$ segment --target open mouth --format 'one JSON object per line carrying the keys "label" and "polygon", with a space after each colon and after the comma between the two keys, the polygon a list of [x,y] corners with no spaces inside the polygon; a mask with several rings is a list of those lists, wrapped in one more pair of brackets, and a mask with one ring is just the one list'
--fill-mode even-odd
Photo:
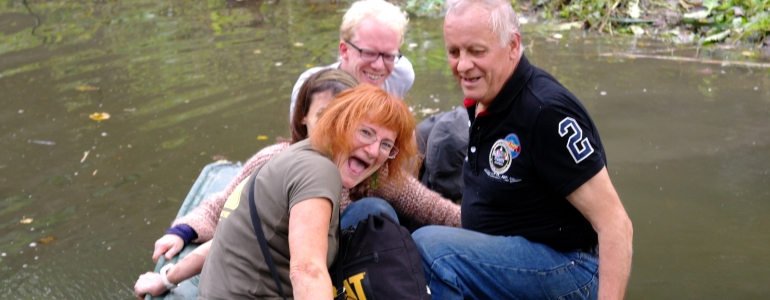
{"label": "open mouth", "polygon": [[356,157],[350,157],[348,160],[348,167],[351,173],[356,176],[360,176],[360,175],[364,174],[365,170],[369,168],[370,164]]}
{"label": "open mouth", "polygon": [[470,78],[464,77],[462,79],[464,82],[473,83],[477,82],[482,77],[474,77]]}
{"label": "open mouth", "polygon": [[379,80],[382,76],[380,75],[375,75],[364,72],[364,73],[370,80],[375,81]]}

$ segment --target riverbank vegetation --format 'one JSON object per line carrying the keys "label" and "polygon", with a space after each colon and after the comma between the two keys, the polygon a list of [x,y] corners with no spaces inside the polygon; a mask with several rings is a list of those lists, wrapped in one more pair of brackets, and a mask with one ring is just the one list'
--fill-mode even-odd
{"label": "riverbank vegetation", "polygon": [[[525,21],[550,23],[568,28],[576,27],[605,34],[625,34],[652,37],[676,44],[694,44],[699,45],[716,43],[770,48],[770,0],[530,0],[510,0]],[[441,10],[444,0],[406,0],[405,8],[411,15],[439,17],[443,15]]]}

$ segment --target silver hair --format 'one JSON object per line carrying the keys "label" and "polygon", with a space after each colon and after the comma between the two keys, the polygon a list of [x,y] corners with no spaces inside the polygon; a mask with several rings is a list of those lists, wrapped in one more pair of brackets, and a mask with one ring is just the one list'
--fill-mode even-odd
{"label": "silver hair", "polygon": [[508,0],[447,0],[445,4],[446,17],[453,13],[459,12],[472,5],[477,5],[481,8],[489,12],[489,17],[488,24],[494,34],[497,34],[501,47],[510,43],[511,39],[514,34],[519,34],[519,22],[517,14]]}

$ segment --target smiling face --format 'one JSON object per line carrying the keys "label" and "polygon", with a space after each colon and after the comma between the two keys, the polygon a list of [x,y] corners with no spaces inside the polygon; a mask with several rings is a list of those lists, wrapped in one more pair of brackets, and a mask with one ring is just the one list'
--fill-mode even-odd
{"label": "smiling face", "polygon": [[517,66],[520,59],[520,39],[518,35],[512,37],[511,42],[501,47],[498,37],[484,20],[489,20],[489,13],[473,4],[466,9],[446,15],[444,26],[444,36],[448,60],[452,71],[461,86],[466,97],[479,102],[482,106],[488,106],[500,91]]}
{"label": "smiling face", "polygon": [[[361,53],[346,42],[341,40],[339,47],[340,55],[342,59],[340,69],[345,70],[356,78],[361,83],[367,83],[376,86],[381,87],[392,72],[394,65],[384,63],[382,57],[378,57],[376,61],[372,62],[366,61],[360,58]],[[399,54],[400,35],[394,30],[381,24],[375,19],[366,19],[361,21],[353,38],[349,41],[361,49],[365,49],[384,53]]]}
{"label": "smiling face", "polygon": [[373,174],[381,167],[388,158],[386,154],[381,153],[380,148],[380,144],[383,140],[390,141],[392,145],[396,138],[396,133],[389,129],[368,122],[364,122],[359,126],[370,129],[376,137],[376,141],[372,144],[368,144],[358,139],[353,132],[351,136],[353,148],[347,156],[342,157],[336,162],[343,182],[343,187],[347,189],[355,187],[359,183]]}
{"label": "smiling face", "polygon": [[323,111],[333,98],[332,91],[330,90],[324,90],[326,91],[317,92],[311,96],[311,102],[310,106],[308,110],[308,114],[302,119],[302,123],[307,127],[308,134],[312,132],[320,116]]}

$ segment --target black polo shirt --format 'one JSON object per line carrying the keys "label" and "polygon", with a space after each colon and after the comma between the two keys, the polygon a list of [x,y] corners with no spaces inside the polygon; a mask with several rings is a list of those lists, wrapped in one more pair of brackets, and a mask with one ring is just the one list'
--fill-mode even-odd
{"label": "black polo shirt", "polygon": [[558,251],[568,251],[594,246],[598,241],[597,235],[585,217],[567,201],[566,197],[599,172],[606,164],[605,154],[596,127],[581,103],[553,77],[529,63],[524,55],[511,77],[484,113],[475,116],[475,101],[465,100],[470,118],[470,139],[463,171],[465,185],[462,204],[462,224],[464,228],[492,235],[521,236],[531,241],[545,244]]}

